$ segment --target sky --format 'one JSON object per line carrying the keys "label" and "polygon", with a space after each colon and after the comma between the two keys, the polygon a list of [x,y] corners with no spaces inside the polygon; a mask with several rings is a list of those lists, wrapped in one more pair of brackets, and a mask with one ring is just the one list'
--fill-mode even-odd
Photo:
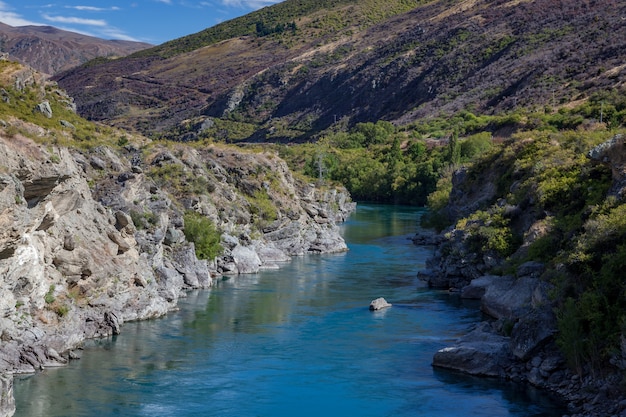
{"label": "sky", "polygon": [[222,22],[248,13],[257,9],[277,3],[283,0],[59,0],[0,0],[0,22],[12,26],[44,25],[105,39],[113,39],[145,42],[156,45],[174,39],[197,32]]}

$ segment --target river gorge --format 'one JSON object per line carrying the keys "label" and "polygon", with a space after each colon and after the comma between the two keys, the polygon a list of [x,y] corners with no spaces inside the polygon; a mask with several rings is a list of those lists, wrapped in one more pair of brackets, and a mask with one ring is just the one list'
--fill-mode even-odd
{"label": "river gorge", "polygon": [[[561,405],[542,392],[525,385],[514,385],[497,380],[475,378],[432,368],[433,354],[470,330],[483,317],[475,301],[463,301],[447,292],[428,289],[416,276],[432,252],[431,247],[414,245],[409,238],[417,232],[421,209],[361,204],[341,229],[350,250],[346,253],[297,257],[275,269],[223,279],[210,289],[190,291],[179,303],[180,309],[160,319],[125,323],[121,335],[86,342],[80,360],[71,361],[69,366],[15,379],[16,416],[290,416],[349,415],[372,416],[558,416],[566,411]],[[368,311],[369,301],[383,296],[394,306],[380,311]]]}

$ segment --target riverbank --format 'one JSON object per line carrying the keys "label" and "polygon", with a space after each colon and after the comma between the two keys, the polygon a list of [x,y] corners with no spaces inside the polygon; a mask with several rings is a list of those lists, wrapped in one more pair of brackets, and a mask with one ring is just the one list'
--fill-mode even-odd
{"label": "riverbank", "polygon": [[[623,332],[624,299],[623,295],[624,245],[626,234],[624,195],[625,183],[624,138],[622,134],[602,129],[571,132],[530,131],[514,135],[475,161],[455,167],[441,183],[429,221],[443,232],[439,235],[420,237],[416,241],[431,241],[437,248],[420,277],[432,287],[446,289],[456,296],[480,299],[481,309],[492,321],[436,355],[434,364],[465,372],[523,381],[560,394],[569,402],[571,414],[585,416],[626,414],[626,394],[623,377],[626,373],[626,337]],[[483,357],[483,364],[472,361],[472,357]]]}
{"label": "riverbank", "polygon": [[[416,276],[432,249],[413,245],[406,237],[415,231],[419,208],[360,204],[357,210],[341,227],[349,252],[324,255],[311,254],[294,258],[279,269],[270,269],[217,281],[210,290],[192,291],[178,303],[180,310],[160,319],[125,324],[122,335],[97,341],[97,347],[84,349],[82,359],[62,368],[46,371],[44,375],[16,379],[16,399],[23,410],[15,417],[63,417],[69,409],[103,417],[166,414],[172,417],[183,417],[191,415],[305,417],[342,414],[375,417],[383,415],[445,417],[465,415],[497,415],[501,417],[521,417],[531,415],[555,415],[563,409],[532,387],[472,378],[431,368],[432,353],[476,323],[482,317],[472,300],[466,303],[448,297],[444,292],[419,288]],[[368,301],[381,295],[394,306],[380,311],[369,311]],[[88,386],[79,397],[72,394]],[[456,401],[440,401],[452,397]]]}
{"label": "riverbank", "polygon": [[[319,187],[295,179],[284,162],[273,154],[253,153],[225,147],[194,148],[181,144],[166,146],[144,143],[115,148],[104,146],[83,150],[39,144],[19,135],[11,138],[0,137],[0,159],[4,164],[0,172],[0,302],[1,319],[0,369],[2,390],[1,416],[13,414],[11,375],[37,372],[43,369],[66,365],[84,340],[120,334],[126,322],[160,317],[177,308],[177,301],[190,289],[212,287],[215,276],[254,273],[265,268],[275,268],[292,257],[310,253],[336,253],[348,250],[336,223],[345,220],[355,207],[345,190],[331,187]],[[189,212],[207,220],[202,225],[211,225],[216,238],[213,244],[219,254],[213,259],[199,259],[198,245],[185,234],[185,219]]]}
{"label": "riverbank", "polygon": [[[432,245],[436,248],[433,256],[427,262],[429,268],[419,272],[417,276],[431,287],[448,290],[451,297],[480,300],[480,310],[490,319],[480,323],[471,331],[457,340],[454,344],[436,352],[433,358],[433,366],[453,370],[472,375],[525,383],[555,394],[566,403],[571,417],[626,416],[626,400],[622,385],[624,363],[618,362],[619,354],[615,356],[614,368],[599,372],[588,364],[582,365],[577,372],[572,370],[555,341],[557,321],[549,294],[551,286],[540,278],[544,268],[543,263],[529,262],[520,265],[512,275],[487,275],[488,269],[485,265],[479,266],[467,262],[465,257],[442,256],[442,248],[450,244],[454,232],[444,234],[424,233],[416,235],[413,240],[418,245]],[[626,352],[626,343],[622,343],[622,357]],[[457,245],[462,241],[456,240]]]}

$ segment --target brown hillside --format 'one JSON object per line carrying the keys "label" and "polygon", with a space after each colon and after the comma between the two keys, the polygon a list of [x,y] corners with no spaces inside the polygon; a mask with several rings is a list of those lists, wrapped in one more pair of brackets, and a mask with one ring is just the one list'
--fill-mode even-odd
{"label": "brown hillside", "polygon": [[121,57],[152,46],[145,43],[115,40],[106,40],[61,30],[48,26],[35,26],[13,27],[0,22],[0,51],[7,53],[13,58],[45,74],[52,75],[79,65],[98,57]]}
{"label": "brown hillside", "polygon": [[[621,88],[626,74],[626,26],[622,17],[626,16],[626,3],[615,0],[596,1],[564,0],[471,0],[461,1],[438,0],[405,2],[414,4],[410,11],[377,19],[371,18],[376,2],[344,1],[293,19],[298,30],[266,34],[248,33],[177,55],[195,40],[191,37],[169,43],[167,56],[155,50],[122,59],[75,69],[58,76],[57,81],[77,100],[79,112],[89,118],[139,130],[144,133],[188,140],[197,136],[200,123],[181,123],[186,120],[222,119],[255,125],[256,134],[251,134],[248,140],[292,140],[310,137],[339,121],[346,124],[381,119],[404,123],[443,112],[450,113],[463,109],[490,113],[510,110],[520,106],[529,107],[558,106],[574,100],[581,100],[596,92]],[[285,7],[300,4],[292,0],[272,7]],[[237,25],[236,19],[223,25]]]}

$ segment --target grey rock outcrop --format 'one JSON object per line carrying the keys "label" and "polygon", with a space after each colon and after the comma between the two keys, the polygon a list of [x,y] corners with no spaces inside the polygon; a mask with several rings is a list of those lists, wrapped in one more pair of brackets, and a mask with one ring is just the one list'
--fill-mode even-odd
{"label": "grey rock outcrop", "polygon": [[[465,242],[466,235],[463,231],[454,229],[448,232],[444,236],[431,237],[430,242],[438,242],[432,257],[426,260],[426,269],[418,272],[418,278],[427,283],[430,288],[449,289],[459,290],[475,279],[485,275],[489,268],[498,264],[499,260],[493,258],[488,255],[480,256],[466,247]],[[416,244],[420,244],[421,239],[417,238]]]}
{"label": "grey rock outcrop", "polygon": [[[53,146],[40,146],[18,135],[10,140],[0,139],[0,283],[0,374],[26,373],[52,366],[61,366],[77,355],[71,354],[86,338],[103,337],[121,333],[125,322],[161,316],[175,308],[178,300],[187,289],[210,287],[219,273],[253,273],[265,268],[273,268],[294,256],[310,253],[338,252],[347,250],[336,223],[344,220],[355,207],[345,191],[321,189],[295,181],[284,162],[274,155],[245,153],[234,150],[199,150],[183,147],[171,152],[156,147],[148,159],[131,146],[118,151],[103,147],[81,152]],[[194,211],[209,219],[223,234],[223,252],[216,259],[200,260],[196,256],[194,243],[187,240],[184,233],[184,213]],[[1,379],[4,395],[10,397],[11,377]],[[11,414],[11,402],[2,402],[0,411]],[[304,206],[315,207],[317,214],[311,216]],[[159,176],[161,172],[175,173],[167,177]]]}
{"label": "grey rock outcrop", "polygon": [[510,349],[513,355],[520,360],[524,361],[528,360],[544,346],[552,340],[556,332],[555,325],[556,321],[556,317],[549,307],[545,307],[532,310],[515,323],[511,333],[511,338]]}
{"label": "grey rock outcrop", "polygon": [[376,311],[391,307],[393,305],[389,303],[382,297],[379,297],[379,298],[372,300],[369,306],[369,310],[374,311]]}
{"label": "grey rock outcrop", "polygon": [[255,250],[251,247],[247,246],[238,245],[233,249],[231,250],[231,254],[236,267],[237,272],[241,274],[253,273],[258,272],[262,264],[261,260],[259,256]]}
{"label": "grey rock outcrop", "polygon": [[75,130],[76,128],[72,123],[65,120],[60,120],[61,127],[62,126],[72,130]]}
{"label": "grey rock outcrop", "polygon": [[473,280],[469,284],[462,288],[461,293],[461,297],[467,299],[475,299],[480,300],[486,293],[488,288],[495,286],[499,282],[506,281],[507,284],[510,284],[512,279],[510,277],[506,278],[499,276],[490,275],[480,277]]}
{"label": "grey rock outcrop", "polygon": [[622,200],[626,197],[626,154],[624,151],[626,144],[625,139],[623,134],[617,134],[609,140],[597,146],[590,151],[587,156],[592,160],[609,166],[611,170],[613,182],[609,193],[617,197]]}
{"label": "grey rock outcrop", "polygon": [[42,114],[46,117],[48,118],[52,118],[53,114],[52,109],[49,102],[47,101],[43,101],[36,106],[34,110]]}
{"label": "grey rock outcrop", "polygon": [[510,362],[510,354],[508,348],[509,342],[509,338],[500,335],[495,332],[488,323],[483,322],[472,331],[458,340],[454,346],[444,348],[435,353],[433,360],[433,366],[460,371],[472,375],[480,376],[501,377],[505,375],[505,369]]}
{"label": "grey rock outcrop", "polygon": [[23,91],[27,88],[39,85],[39,87],[43,85],[42,81],[44,77],[43,74],[36,71],[32,68],[26,66],[18,68],[12,75],[13,81],[13,87],[18,91]]}
{"label": "grey rock outcrop", "polygon": [[[486,314],[499,320],[500,326],[509,326],[508,336],[504,339],[498,339],[502,349],[508,358],[524,361],[528,360],[544,346],[552,340],[555,333],[555,327],[556,319],[550,307],[547,294],[548,290],[547,285],[535,276],[543,269],[543,265],[535,262],[522,264],[517,271],[518,277],[489,275],[472,280],[468,285],[461,289],[461,298],[476,299],[481,300],[481,310]],[[490,329],[489,336],[486,340],[493,342],[491,335],[494,331],[488,327],[482,326],[479,331],[474,331],[471,338],[461,338],[453,349],[446,351],[438,356],[437,362],[438,366],[446,366],[446,361],[458,362],[457,356],[462,356],[474,349],[478,349],[473,343],[478,340],[477,336],[485,333],[484,329]],[[482,372],[482,368],[472,372],[469,360],[465,372],[477,374]],[[498,367],[502,367],[504,363],[504,357],[498,357],[496,361]],[[486,349],[489,354],[493,353],[493,349]],[[454,368],[458,365],[449,365]],[[468,345],[468,340],[472,342]]]}
{"label": "grey rock outcrop", "polygon": [[486,289],[485,293],[481,299],[481,310],[490,316],[499,319],[515,319],[526,314],[533,306],[533,296],[535,291],[539,290],[540,280],[532,278],[516,278],[504,276],[499,280],[493,280],[491,284]]}

